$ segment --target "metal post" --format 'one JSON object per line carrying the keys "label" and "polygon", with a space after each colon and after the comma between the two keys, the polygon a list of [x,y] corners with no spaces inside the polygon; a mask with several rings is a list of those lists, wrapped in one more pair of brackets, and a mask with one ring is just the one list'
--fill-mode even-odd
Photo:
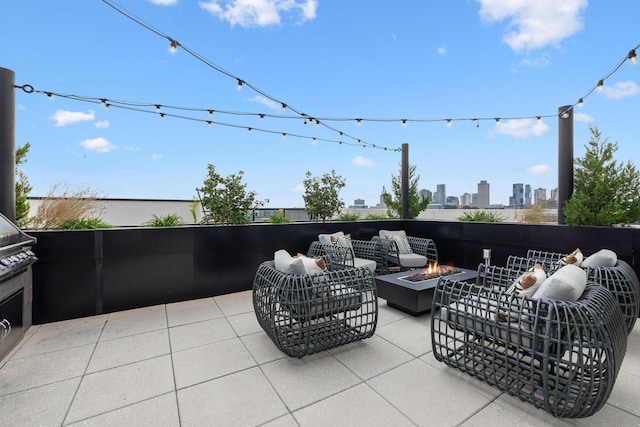
{"label": "metal post", "polygon": [[565,217],[563,211],[566,203],[572,195],[574,183],[573,170],[574,159],[573,154],[573,105],[559,107],[558,112],[559,116],[558,133],[558,206],[557,205],[558,224],[565,224]]}
{"label": "metal post", "polygon": [[4,214],[10,221],[15,222],[15,95],[14,91],[15,79],[15,73],[11,70],[0,67],[0,213]]}
{"label": "metal post", "polygon": [[409,152],[408,154],[409,148],[407,143],[403,143],[402,146],[401,183],[402,187],[401,189],[402,191],[401,195],[402,207],[402,219],[409,219]]}

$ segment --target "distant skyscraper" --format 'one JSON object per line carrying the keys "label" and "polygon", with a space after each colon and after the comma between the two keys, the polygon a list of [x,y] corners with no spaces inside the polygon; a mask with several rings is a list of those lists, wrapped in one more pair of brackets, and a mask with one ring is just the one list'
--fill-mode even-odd
{"label": "distant skyscraper", "polygon": [[482,208],[488,208],[490,205],[490,184],[485,180],[481,180],[478,184],[478,193],[477,207]]}
{"label": "distant skyscraper", "polygon": [[432,198],[432,192],[429,190],[427,189],[423,189],[419,191],[419,195],[423,201],[426,197],[428,199],[430,203],[433,201]]}
{"label": "distant skyscraper", "polygon": [[525,185],[524,200],[524,206],[526,207],[530,207],[532,199],[531,186],[528,184]]}
{"label": "distant skyscraper", "polygon": [[469,207],[472,206],[473,201],[472,199],[472,195],[466,192],[460,196],[460,205],[464,207],[465,206]]}
{"label": "distant skyscraper", "polygon": [[524,183],[514,183],[513,185],[512,198],[510,203],[512,207],[524,207],[525,198],[524,197]]}
{"label": "distant skyscraper", "polygon": [[446,204],[446,188],[445,184],[438,184],[437,186],[437,190],[433,195],[433,203],[436,203],[444,205]]}
{"label": "distant skyscraper", "polygon": [[459,206],[459,198],[456,196],[448,196],[446,199],[446,205],[451,206]]}
{"label": "distant skyscraper", "polygon": [[472,198],[471,202],[471,206],[473,207],[477,207],[478,205],[478,193],[472,193],[471,198]]}
{"label": "distant skyscraper", "polygon": [[538,188],[534,190],[534,204],[537,204],[541,202],[545,202],[546,200],[546,189],[544,188]]}

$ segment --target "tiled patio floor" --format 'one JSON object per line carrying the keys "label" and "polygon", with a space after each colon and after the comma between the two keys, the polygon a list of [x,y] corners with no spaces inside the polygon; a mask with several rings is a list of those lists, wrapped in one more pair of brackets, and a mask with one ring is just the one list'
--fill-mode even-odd
{"label": "tiled patio floor", "polygon": [[0,425],[5,426],[59,426],[63,425],[132,426],[232,426],[236,425],[303,426],[446,426],[525,425],[640,426],[640,321],[630,337],[627,353],[613,392],[606,406],[592,418],[574,420],[557,419],[486,384],[435,361],[431,353],[429,314],[416,318],[390,308],[381,299],[378,328],[373,338],[300,359],[291,359],[280,353],[259,326],[253,312],[250,291],[217,297],[152,307],[32,327],[18,348],[0,363]]}

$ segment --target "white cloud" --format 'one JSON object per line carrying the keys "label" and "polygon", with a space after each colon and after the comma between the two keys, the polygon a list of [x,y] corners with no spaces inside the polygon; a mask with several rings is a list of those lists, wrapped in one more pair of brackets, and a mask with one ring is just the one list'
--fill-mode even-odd
{"label": "white cloud", "polygon": [[545,67],[550,64],[549,56],[545,54],[533,57],[528,57],[521,60],[519,65],[524,67],[531,68],[536,68],[540,69]]}
{"label": "white cloud", "polygon": [[503,37],[503,41],[515,51],[523,51],[539,49],[548,45],[558,46],[560,42],[582,30],[584,26],[584,18],[583,13],[588,4],[588,0],[534,0],[479,0],[481,7],[479,14],[483,22],[489,24],[508,20],[507,31]]}
{"label": "white cloud", "polygon": [[574,108],[574,120],[579,122],[588,123],[595,122],[595,118],[593,116],[583,113],[576,113]]}
{"label": "white cloud", "polygon": [[362,156],[357,156],[352,159],[352,164],[362,167],[367,168],[372,168],[376,166],[375,162]]}
{"label": "white cloud", "polygon": [[292,190],[293,192],[298,193],[304,193],[305,189],[303,184],[297,184]]}
{"label": "white cloud", "polygon": [[172,6],[177,4],[178,2],[178,0],[149,0],[149,2],[156,5],[167,6]]}
{"label": "white cloud", "polygon": [[628,81],[624,82],[620,82],[616,83],[612,86],[606,85],[602,88],[602,92],[604,96],[610,99],[618,100],[638,94],[640,91],[640,87],[633,81]]}
{"label": "white cloud", "polygon": [[100,129],[107,128],[111,125],[110,124],[108,120],[103,120],[105,121],[98,121],[94,123],[94,125],[95,127]]}
{"label": "white cloud", "polygon": [[542,120],[530,119],[515,119],[511,120],[502,120],[496,123],[495,129],[489,133],[493,136],[497,134],[506,135],[518,138],[526,138],[532,136],[539,136],[545,133],[549,130],[549,126],[545,124]]}
{"label": "white cloud", "polygon": [[155,161],[158,161],[163,159],[164,157],[164,155],[155,153],[151,155],[151,159]]}
{"label": "white cloud", "polygon": [[64,125],[74,124],[86,121],[90,121],[94,120],[95,116],[94,111],[90,110],[86,113],[80,112],[75,112],[64,110],[58,109],[50,118],[56,122],[55,125],[57,127],[66,126]]}
{"label": "white cloud", "polygon": [[101,137],[97,137],[99,138],[87,139],[80,142],[80,145],[84,148],[88,150],[95,151],[101,153],[106,153],[114,150],[118,148],[106,139]]}
{"label": "white cloud", "polygon": [[527,169],[527,172],[532,175],[547,175],[552,173],[553,171],[552,167],[551,167],[547,165],[535,165]]}
{"label": "white cloud", "polygon": [[299,22],[303,22],[315,19],[317,11],[318,0],[210,0],[199,2],[200,7],[205,10],[221,19],[229,22],[232,26],[239,25],[243,27],[259,27],[277,25],[281,23],[281,14],[288,13],[297,13],[299,16]]}
{"label": "white cloud", "polygon": [[140,151],[140,148],[138,147],[126,146],[126,145],[122,147],[125,151],[134,152]]}
{"label": "white cloud", "polygon": [[441,47],[437,48],[437,53],[440,55],[446,55],[447,53],[447,48],[445,47]]}
{"label": "white cloud", "polygon": [[259,103],[266,106],[271,109],[278,110],[282,109],[282,105],[276,102],[261,95],[257,95],[250,99],[250,101]]}

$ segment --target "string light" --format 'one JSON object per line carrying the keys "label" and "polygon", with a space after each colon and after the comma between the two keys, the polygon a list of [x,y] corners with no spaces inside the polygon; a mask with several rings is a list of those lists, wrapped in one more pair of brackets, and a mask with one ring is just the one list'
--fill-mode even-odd
{"label": "string light", "polygon": [[170,37],[167,37],[170,43],[170,50],[172,53],[175,52],[180,44],[175,40]]}
{"label": "string light", "polygon": [[637,62],[637,57],[635,49],[633,49],[629,51],[627,58],[634,64],[638,63]]}
{"label": "string light", "polygon": [[237,79],[237,90],[241,90],[243,85],[243,80],[239,79]]}
{"label": "string light", "polygon": [[407,119],[402,119],[402,126],[406,128],[407,126]]}
{"label": "string light", "polygon": [[212,117],[214,113],[214,110],[208,110],[208,112],[209,116],[210,116]]}
{"label": "string light", "polygon": [[446,119],[447,127],[451,127],[452,125],[452,119]]}
{"label": "string light", "polygon": [[285,103],[282,103],[281,106],[282,111],[285,112],[286,112],[287,106]]}
{"label": "string light", "polygon": [[584,101],[583,98],[580,98],[578,101],[577,105],[580,107],[582,107],[584,105]]}
{"label": "string light", "polygon": [[500,122],[500,118],[495,118],[495,120],[496,124]]}
{"label": "string light", "polygon": [[160,112],[161,106],[160,104],[156,104],[155,107],[157,112]]}
{"label": "string light", "polygon": [[357,125],[360,126],[362,122],[362,119],[361,118],[357,118],[356,121]]}
{"label": "string light", "polygon": [[598,90],[602,90],[604,85],[604,80],[602,79],[600,79],[597,84],[597,88]]}

